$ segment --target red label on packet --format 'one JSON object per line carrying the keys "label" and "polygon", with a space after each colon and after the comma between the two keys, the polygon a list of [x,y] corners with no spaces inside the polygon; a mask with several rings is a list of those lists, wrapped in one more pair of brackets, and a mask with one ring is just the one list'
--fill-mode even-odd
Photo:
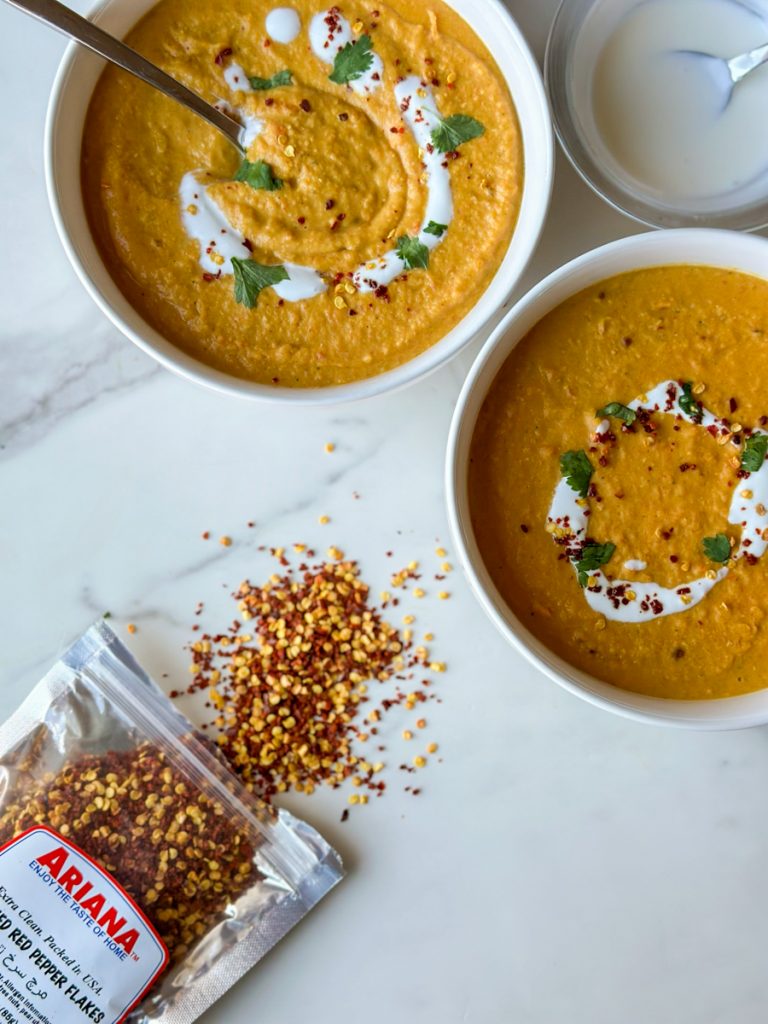
{"label": "red label on packet", "polygon": [[169,963],[169,952],[141,908],[95,860],[47,826],[38,826],[24,832],[0,848],[0,1020],[13,1024],[28,1020],[43,1024],[86,1024],[119,1024],[137,1004]]}

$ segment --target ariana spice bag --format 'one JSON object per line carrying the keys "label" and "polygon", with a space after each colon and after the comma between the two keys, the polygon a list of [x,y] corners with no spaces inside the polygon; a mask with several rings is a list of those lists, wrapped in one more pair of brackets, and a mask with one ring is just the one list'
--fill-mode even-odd
{"label": "ariana spice bag", "polygon": [[0,727],[0,1022],[48,1024],[147,1024],[151,1021],[182,1024],[194,1021],[248,970],[343,877],[339,856],[312,829],[285,812],[276,813],[252,797],[143,672],[104,623],[93,626],[50,671],[10,720]]}

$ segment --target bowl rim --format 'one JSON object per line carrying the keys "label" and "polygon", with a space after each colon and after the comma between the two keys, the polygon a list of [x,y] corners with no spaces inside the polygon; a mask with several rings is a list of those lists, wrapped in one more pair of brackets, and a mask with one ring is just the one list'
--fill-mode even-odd
{"label": "bowl rim", "polygon": [[[582,289],[612,276],[609,266],[613,258],[621,254],[636,255],[635,269],[695,263],[690,259],[678,260],[661,254],[689,241],[716,251],[730,244],[764,257],[768,282],[768,239],[725,229],[703,228],[675,228],[641,233],[624,237],[583,253],[547,275],[518,301],[492,333],[472,365],[457,400],[449,430],[445,464],[445,493],[450,532],[463,571],[477,600],[498,631],[531,664],[563,688],[595,706],[634,721],[696,731],[712,731],[753,727],[768,724],[768,688],[731,697],[708,700],[677,700],[651,697],[620,689],[574,667],[538,640],[512,612],[495,586],[480,555],[467,509],[466,463],[478,413],[498,371],[516,345],[542,317]],[[593,271],[590,281],[565,290],[565,286],[581,271]],[[704,259],[697,265],[718,267],[752,273],[723,261]],[[519,327],[524,317],[531,317],[531,326]]]}
{"label": "bowl rim", "polygon": [[[516,50],[516,66],[527,82],[529,93],[528,122],[542,138],[536,155],[537,175],[528,174],[527,146],[523,145],[524,177],[519,216],[501,264],[478,301],[447,335],[408,361],[382,373],[344,384],[325,387],[293,388],[258,383],[217,370],[182,351],[147,323],[138,311],[131,308],[139,328],[123,317],[92,277],[78,251],[68,223],[63,194],[58,189],[57,127],[70,77],[77,72],[78,61],[87,51],[74,41],[67,45],[53,81],[46,113],[44,137],[44,167],[46,191],[56,230],[68,259],[82,285],[107,319],[130,341],[174,374],[217,392],[253,401],[300,406],[325,406],[359,401],[402,390],[442,368],[475,340],[483,336],[494,319],[501,316],[536,251],[547,219],[554,184],[555,144],[549,104],[540,68],[519,26],[502,0],[484,0],[484,6],[493,10],[503,23]],[[128,0],[96,0],[85,16],[97,23],[115,7],[125,5]],[[502,62],[495,60],[511,92],[522,135],[525,129],[519,103]],[[84,214],[76,227],[83,230],[100,265],[106,269]],[[488,40],[463,13],[457,11],[487,47]],[[519,234],[520,222],[525,210],[526,235]],[[443,0],[452,8],[454,0]]]}
{"label": "bowl rim", "polygon": [[[670,230],[694,227],[751,232],[761,231],[768,227],[768,197],[758,205],[748,204],[720,215],[694,214],[680,214],[671,209],[655,205],[651,199],[635,197],[626,189],[603,172],[598,159],[592,155],[569,109],[568,97],[560,95],[560,89],[555,85],[556,64],[553,53],[564,16],[570,9],[571,0],[560,0],[547,33],[543,66],[543,75],[555,133],[561,149],[576,172],[594,193],[616,211],[647,227]],[[761,216],[749,217],[749,211],[754,209]],[[592,0],[593,5],[600,0]]]}

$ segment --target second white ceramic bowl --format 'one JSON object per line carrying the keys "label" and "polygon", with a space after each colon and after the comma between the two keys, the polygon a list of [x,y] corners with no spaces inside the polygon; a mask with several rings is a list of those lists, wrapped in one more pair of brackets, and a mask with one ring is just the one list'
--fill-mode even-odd
{"label": "second white ceramic bowl", "polygon": [[[102,60],[73,43],[64,56],[52,90],[47,119],[45,160],[48,195],[58,232],[75,271],[95,302],[124,335],[170,370],[201,384],[241,397],[286,403],[323,404],[366,398],[403,387],[440,367],[501,317],[501,311],[527,265],[539,239],[548,208],[553,180],[553,138],[549,110],[538,66],[514,20],[500,0],[446,0],[478,34],[493,55],[510,88],[521,125],[525,165],[524,189],[518,223],[511,244],[493,281],[472,311],[438,343],[402,366],[371,378],[338,387],[315,389],[288,389],[245,381],[209,367],[182,352],[145,321],[123,295],[108,272],[89,229],[80,188],[80,155],[83,126],[90,98],[104,64]],[[123,37],[157,0],[107,0],[92,10],[91,19],[113,34]]]}
{"label": "second white ceramic bowl", "polygon": [[654,232],[626,238],[584,254],[551,274],[526,295],[495,330],[473,365],[457,404],[449,438],[446,467],[448,512],[453,538],[465,572],[483,608],[503,635],[539,669],[566,689],[597,706],[637,720],[700,730],[743,728],[768,723],[768,688],[751,694],[718,700],[687,701],[658,699],[624,691],[574,668],[539,641],[510,610],[495,586],[483,562],[471,525],[467,488],[468,456],[477,418],[491,384],[513,348],[545,315],[576,293],[614,275],[644,268],[680,264],[703,265],[737,270],[768,280],[768,240],[735,232],[704,229],[683,229]]}

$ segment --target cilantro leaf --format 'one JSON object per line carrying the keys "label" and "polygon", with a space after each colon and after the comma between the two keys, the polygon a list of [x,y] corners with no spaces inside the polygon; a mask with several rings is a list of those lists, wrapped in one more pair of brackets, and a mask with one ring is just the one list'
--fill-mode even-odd
{"label": "cilantro leaf", "polygon": [[252,89],[258,91],[264,91],[283,86],[293,85],[292,72],[286,69],[277,73],[269,78],[263,78],[256,76],[249,77],[249,81]]}
{"label": "cilantro leaf", "polygon": [[411,237],[407,235],[402,235],[397,242],[397,254],[404,263],[407,269],[428,269],[429,265],[429,249],[416,237]]}
{"label": "cilantro leaf", "polygon": [[762,467],[768,450],[768,434],[754,434],[746,440],[744,450],[742,454],[741,465],[742,469],[751,473],[759,471]]}
{"label": "cilantro leaf", "polygon": [[618,402],[611,402],[602,408],[596,411],[596,416],[601,418],[610,417],[618,418],[628,426],[632,425],[637,418],[637,414],[634,410],[623,404]]}
{"label": "cilantro leaf", "polygon": [[481,136],[485,133],[485,128],[480,122],[468,115],[456,114],[444,119],[440,118],[438,126],[434,128],[431,134],[432,143],[439,152],[445,153],[454,151],[463,143]]}
{"label": "cilantro leaf", "polygon": [[249,259],[243,259],[232,257],[231,261],[233,266],[235,286],[235,301],[249,308],[253,308],[261,291],[282,281],[289,280],[289,275],[283,266],[266,266]]}
{"label": "cilantro leaf", "polygon": [[693,395],[692,386],[692,382],[683,382],[681,386],[682,393],[678,401],[680,409],[696,423],[699,424],[702,420],[702,412],[700,404]]}
{"label": "cilantro leaf", "polygon": [[348,43],[336,54],[333,71],[329,77],[332,82],[343,85],[360,78],[370,69],[373,63],[372,40],[367,34],[363,34],[356,40]]}
{"label": "cilantro leaf", "polygon": [[724,563],[728,561],[731,555],[731,546],[728,536],[722,533],[720,533],[712,537],[707,537],[703,539],[702,546],[704,553],[711,561],[719,563]]}
{"label": "cilantro leaf", "polygon": [[269,164],[262,160],[258,160],[254,162],[244,159],[235,174],[233,180],[246,183],[255,189],[271,191],[276,191],[282,187],[283,182],[275,176]]}
{"label": "cilantro leaf", "polygon": [[579,558],[575,563],[578,574],[578,582],[584,588],[588,581],[588,572],[596,570],[609,562],[616,549],[616,545],[609,542],[602,544],[588,542],[583,547]]}
{"label": "cilantro leaf", "polygon": [[440,237],[444,234],[448,226],[443,224],[438,223],[433,220],[431,220],[423,230],[425,233]]}
{"label": "cilantro leaf", "polygon": [[588,493],[590,481],[593,473],[593,467],[586,453],[582,450],[565,452],[561,455],[560,462],[561,473],[570,487],[578,493],[580,497],[585,498]]}

